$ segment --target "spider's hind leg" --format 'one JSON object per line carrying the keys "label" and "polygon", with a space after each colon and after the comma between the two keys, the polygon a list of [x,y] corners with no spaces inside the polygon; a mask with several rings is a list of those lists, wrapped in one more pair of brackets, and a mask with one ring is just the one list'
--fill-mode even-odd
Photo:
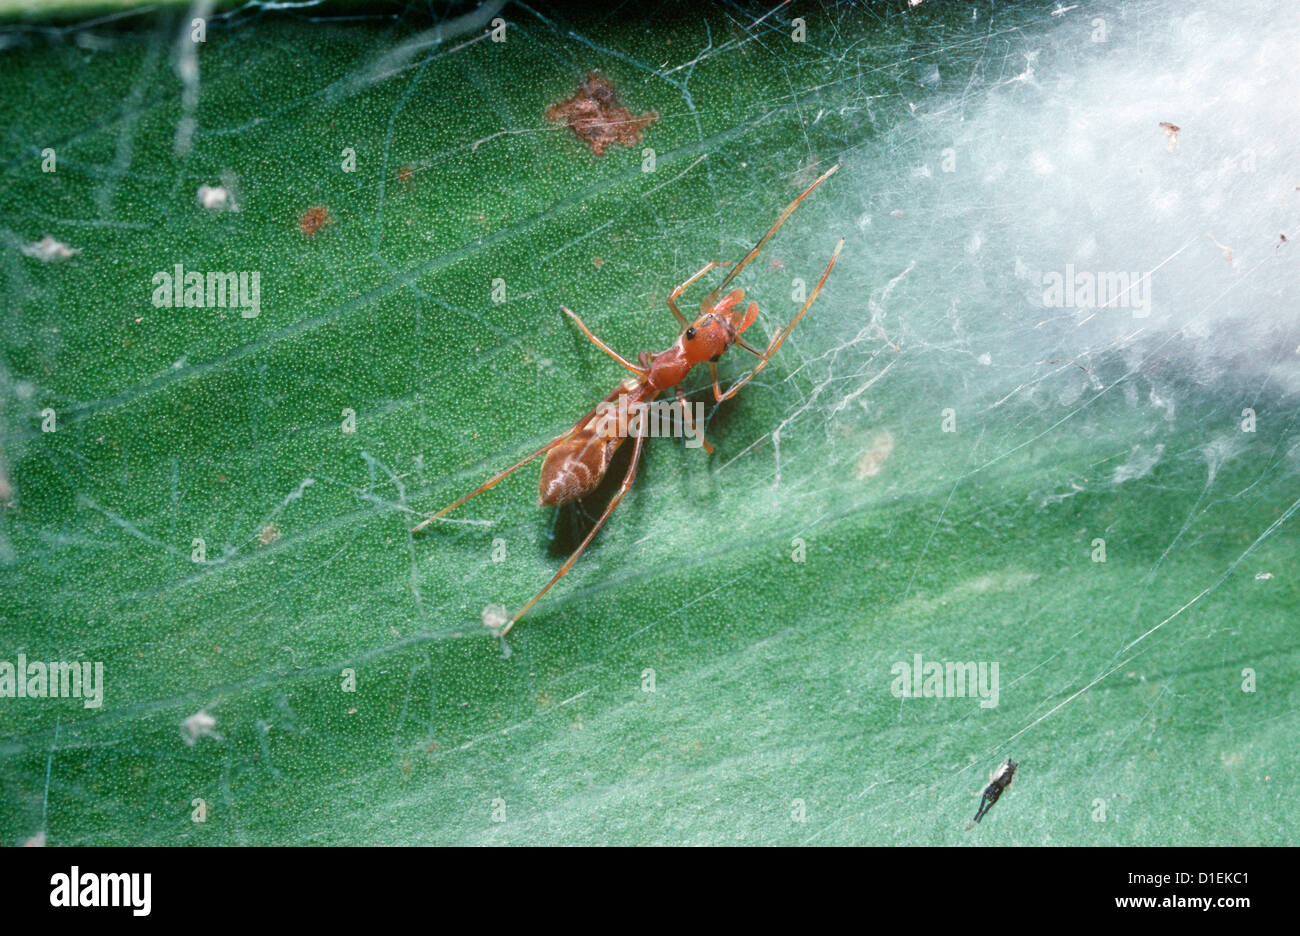
{"label": "spider's hind leg", "polygon": [[510,620],[497,636],[505,636],[525,613],[554,585],[569,571],[622,500],[634,481],[645,435],[638,431],[636,435],[632,459],[625,477],[619,490],[609,503],[599,519],[567,561],[546,585],[519,611]]}
{"label": "spider's hind leg", "polygon": [[549,451],[567,439],[573,434],[575,430],[571,429],[563,433],[520,461],[491,477],[477,488],[427,518],[414,527],[410,532],[415,533],[419,532],[452,510],[479,494],[488,490],[517,470]]}

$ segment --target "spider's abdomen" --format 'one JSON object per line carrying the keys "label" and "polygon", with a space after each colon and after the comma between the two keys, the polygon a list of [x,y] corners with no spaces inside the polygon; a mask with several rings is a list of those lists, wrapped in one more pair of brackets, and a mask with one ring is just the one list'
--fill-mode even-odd
{"label": "spider's abdomen", "polygon": [[615,453],[630,432],[635,433],[639,421],[636,414],[640,405],[654,400],[658,392],[635,378],[628,378],[613,390],[564,441],[548,452],[542,466],[539,487],[539,505],[552,506],[570,502],[591,493],[601,482]]}
{"label": "spider's abdomen", "polygon": [[622,439],[617,437],[601,437],[594,428],[584,428],[548,453],[542,465],[539,487],[539,504],[543,506],[560,505],[577,499],[591,492],[599,485],[618,446]]}

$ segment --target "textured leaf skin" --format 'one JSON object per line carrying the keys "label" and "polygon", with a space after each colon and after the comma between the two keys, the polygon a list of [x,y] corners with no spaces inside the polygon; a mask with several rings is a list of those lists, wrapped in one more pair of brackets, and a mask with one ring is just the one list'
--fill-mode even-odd
{"label": "textured leaf skin", "polygon": [[[204,49],[195,150],[180,159],[172,146],[181,109],[168,31],[140,28],[92,54],[65,43],[35,44],[0,68],[5,130],[0,384],[4,461],[14,500],[0,515],[0,658],[103,661],[107,696],[97,712],[69,700],[0,700],[0,841],[10,846],[44,830],[50,845],[336,843],[1294,844],[1297,678],[1294,520],[1245,550],[1292,506],[1297,486],[1287,420],[1270,420],[1206,485],[1207,428],[1271,400],[1186,380],[1174,420],[1129,406],[1119,390],[1067,406],[1051,395],[1079,372],[1050,367],[1047,404],[989,405],[1042,367],[1028,351],[995,376],[959,347],[944,312],[963,287],[966,332],[1011,340],[1029,315],[998,282],[966,287],[935,261],[961,251],[942,229],[897,246],[887,229],[890,143],[927,86],[891,67],[913,43],[920,52],[962,42],[966,7],[846,20],[802,46],[706,17],[716,53],[664,80],[654,68],[686,61],[707,42],[703,18],[522,21],[506,43],[476,42],[360,87],[378,56],[429,25],[415,20],[339,25],[264,14],[214,29]],[[557,513],[536,507],[536,468],[526,469],[419,538],[408,527],[568,425],[622,377],[557,311],[564,302],[624,354],[667,346],[676,332],[663,297],[707,259],[736,259],[814,172],[842,157],[846,168],[800,211],[742,282],[761,303],[764,334],[790,313],[791,277],[815,277],[839,235],[850,240],[826,294],[760,381],[710,415],[713,458],[666,439],[651,444],[636,487],[584,559],[502,646],[479,623],[486,604],[519,607],[561,563],[602,501]],[[644,174],[642,152],[614,145],[600,158],[542,115],[594,68],[608,75],[631,110],[662,115],[644,131],[659,166]],[[262,313],[152,307],[151,276],[173,266],[261,272]],[[925,658],[1001,662],[1001,704],[894,698],[892,664]],[[909,326],[898,352],[867,335],[868,300],[914,256],[923,259],[888,307]],[[975,832],[964,833],[989,770],[1010,755],[1021,765],[1014,785]],[[1157,425],[1166,456],[1146,477],[1114,484],[1113,472]],[[235,175],[238,213],[201,209],[194,191]],[[42,265],[16,249],[49,233],[82,253]],[[883,429],[894,442],[878,473],[857,476]],[[182,722],[209,712],[216,735],[185,744]],[[320,204],[334,221],[305,237],[297,219]],[[1038,29],[1042,15],[1011,11],[998,24]],[[939,410],[958,404],[959,431],[941,433]],[[59,151],[58,174],[39,172],[41,147]],[[1239,691],[1244,666],[1260,672],[1261,692]],[[960,70],[975,53],[957,46],[943,62]],[[1089,558],[1097,535],[1110,544],[1105,565]],[[864,77],[842,82],[846,49]],[[44,408],[57,411],[57,432],[40,431]],[[345,147],[357,151],[356,173],[339,169]],[[207,562],[191,561],[193,538],[205,539]],[[1125,646],[1197,599],[1135,647]]]}

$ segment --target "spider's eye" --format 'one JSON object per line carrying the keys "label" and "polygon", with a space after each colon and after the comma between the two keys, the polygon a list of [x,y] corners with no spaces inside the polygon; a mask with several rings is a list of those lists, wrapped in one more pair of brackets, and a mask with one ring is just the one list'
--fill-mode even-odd
{"label": "spider's eye", "polygon": [[685,336],[687,340],[693,340],[696,334],[696,330],[694,327],[690,327],[685,331]]}

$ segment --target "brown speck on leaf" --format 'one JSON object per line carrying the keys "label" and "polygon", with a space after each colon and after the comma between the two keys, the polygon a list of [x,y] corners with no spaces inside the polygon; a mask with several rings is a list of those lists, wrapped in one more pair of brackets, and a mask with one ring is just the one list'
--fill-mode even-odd
{"label": "brown speck on leaf", "polygon": [[270,523],[260,530],[257,538],[261,545],[266,546],[276,542],[281,536],[281,532],[275,524]]}
{"label": "brown speck on leaf", "polygon": [[594,155],[601,156],[609,144],[614,143],[630,146],[641,139],[642,130],[660,116],[655,112],[648,112],[635,118],[627,108],[619,104],[615,90],[605,77],[592,72],[587,76],[573,96],[547,108],[545,115],[548,121],[567,123],[574,133],[588,145]]}
{"label": "brown speck on leaf", "polygon": [[398,170],[397,178],[400,183],[406,184],[410,184],[413,178],[414,171],[412,167],[408,165],[404,165]]}
{"label": "brown speck on leaf", "polygon": [[328,209],[322,206],[314,206],[303,214],[299,220],[299,227],[303,234],[309,236],[314,234],[323,226],[334,221],[330,215]]}
{"label": "brown speck on leaf", "polygon": [[604,264],[603,258],[599,257],[594,257],[592,262],[594,266],[598,269],[602,268]]}
{"label": "brown speck on leaf", "polygon": [[1178,145],[1179,135],[1181,129],[1179,126],[1169,122],[1160,122],[1159,126],[1164,129],[1169,143],[1167,148],[1171,150]]}
{"label": "brown speck on leaf", "polygon": [[772,257],[768,262],[768,264],[771,269],[779,271],[784,269],[785,267],[784,263],[777,257]]}

